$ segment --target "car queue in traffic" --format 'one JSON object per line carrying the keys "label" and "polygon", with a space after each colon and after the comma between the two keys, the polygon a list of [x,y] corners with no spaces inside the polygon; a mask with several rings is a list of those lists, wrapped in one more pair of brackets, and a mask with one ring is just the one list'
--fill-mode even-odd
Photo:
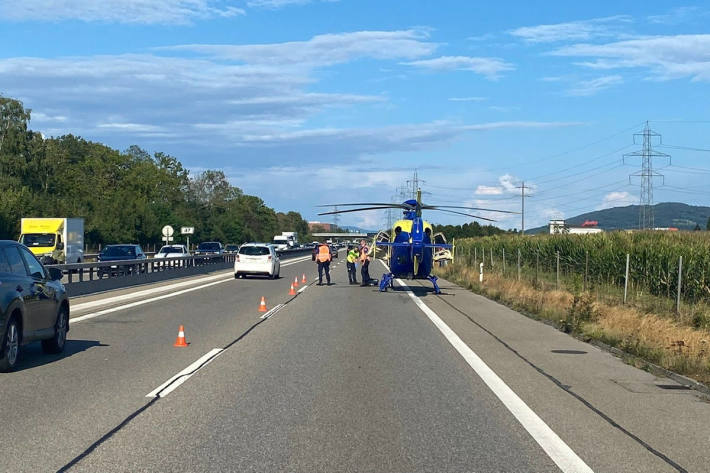
{"label": "car queue in traffic", "polygon": [[[12,371],[20,360],[23,346],[33,342],[40,342],[44,353],[58,354],[64,352],[69,326],[70,303],[65,286],[62,282],[63,272],[59,267],[45,266],[24,244],[3,239],[0,243],[0,372]],[[234,279],[256,276],[278,279],[280,275],[281,259],[275,244],[254,242],[224,246],[218,242],[205,242],[198,245],[193,255],[221,256],[227,254],[234,253]],[[105,246],[96,257],[100,263],[117,263],[100,267],[97,272],[99,277],[131,274],[136,271],[141,271],[140,267],[129,262],[147,260],[148,256],[138,244],[114,244]],[[185,244],[172,244],[161,247],[152,258],[167,261],[171,259],[193,256]],[[317,252],[317,244],[304,244],[292,249],[305,251],[311,248]],[[338,244],[328,245],[333,259],[338,257]]]}

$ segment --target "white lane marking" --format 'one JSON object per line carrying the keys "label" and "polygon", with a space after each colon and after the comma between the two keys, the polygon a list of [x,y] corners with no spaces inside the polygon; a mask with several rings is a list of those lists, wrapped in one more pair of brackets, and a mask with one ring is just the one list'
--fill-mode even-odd
{"label": "white lane marking", "polygon": [[73,311],[77,311],[94,308],[100,306],[120,302],[127,300],[134,299],[160,292],[170,291],[182,287],[222,278],[224,278],[225,272],[222,272],[221,274],[168,285],[150,289],[134,292],[99,300],[76,304],[72,304],[71,308]]}
{"label": "white lane marking", "polygon": [[310,286],[306,285],[304,286],[296,292],[301,293],[307,289]]}
{"label": "white lane marking", "polygon": [[223,349],[219,348],[215,348],[169,379],[154,390],[147,394],[146,397],[154,398],[160,396],[161,398],[166,396],[186,381],[200,369],[207,365],[223,352]]}
{"label": "white lane marking", "polygon": [[[230,277],[209,283],[174,292],[169,293],[119,306],[106,309],[76,317],[69,319],[72,324],[77,323],[103,315],[130,308],[142,305],[148,303],[176,296],[229,281],[234,277]],[[162,288],[156,288],[150,290],[140,291],[134,294],[141,294],[145,295],[157,292],[163,292]],[[290,260],[282,266],[288,266],[305,260],[306,259]],[[109,299],[104,299],[102,305],[109,304],[117,300],[114,297]],[[80,310],[81,303],[75,306],[72,306],[72,310]],[[124,296],[116,296],[119,298],[124,298]],[[214,279],[214,276],[208,279]],[[222,277],[223,275],[217,276]]]}
{"label": "white lane marking", "polygon": [[70,319],[71,324],[75,324],[87,320],[111,313],[131,308],[164,299],[178,296],[187,293],[226,282],[231,280],[232,278],[209,283],[175,292],[154,297],[107,309],[91,313]]}
{"label": "white lane marking", "polygon": [[269,318],[275,314],[282,308],[284,307],[284,304],[279,304],[261,316],[260,319],[265,319]]}
{"label": "white lane marking", "polygon": [[401,279],[395,279],[399,285],[407,289],[407,293],[415,303],[427,316],[477,374],[513,415],[560,469],[565,473],[593,473],[593,471],[548,425],[491,369],[485,363],[471,348],[467,346],[448,325],[416,295],[410,289]]}

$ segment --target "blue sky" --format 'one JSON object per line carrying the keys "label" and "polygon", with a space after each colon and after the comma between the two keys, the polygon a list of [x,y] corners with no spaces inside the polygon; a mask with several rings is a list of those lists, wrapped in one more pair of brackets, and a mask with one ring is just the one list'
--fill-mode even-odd
{"label": "blue sky", "polygon": [[[124,150],[131,144],[176,155],[193,173],[206,168],[223,168],[234,184],[280,210],[296,209],[311,220],[317,219],[315,205],[340,201],[389,200],[417,168],[429,201],[519,210],[518,186],[523,179],[535,194],[526,203],[526,227],[539,225],[554,217],[569,217],[590,210],[638,202],[639,183],[627,177],[639,168],[638,162],[622,163],[622,154],[638,150],[632,138],[646,120],[664,139],[658,150],[672,155],[672,161],[656,160],[666,178],[655,182],[654,200],[710,205],[705,180],[710,174],[710,133],[710,3],[635,2],[544,2],[544,8],[533,2],[309,0],[0,0],[0,94],[20,99],[33,111],[32,128],[50,136],[72,133]],[[375,228],[383,225],[383,212],[345,215],[340,222]],[[520,227],[519,215],[499,219],[499,226]],[[428,215],[434,222],[465,223],[455,216]]]}

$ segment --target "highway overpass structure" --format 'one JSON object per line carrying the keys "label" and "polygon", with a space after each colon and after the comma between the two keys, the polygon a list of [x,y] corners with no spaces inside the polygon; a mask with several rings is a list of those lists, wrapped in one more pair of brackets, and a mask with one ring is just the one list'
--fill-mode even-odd
{"label": "highway overpass structure", "polygon": [[342,239],[349,240],[361,238],[370,238],[376,234],[372,233],[355,232],[351,233],[343,232],[321,232],[312,234],[313,237],[320,238],[332,238],[340,240]]}
{"label": "highway overpass structure", "polygon": [[[307,254],[282,261],[281,279],[235,279],[228,269],[72,298],[71,330],[65,354],[45,356],[37,344],[27,345],[17,371],[0,375],[0,455],[3,471],[123,472],[127,471],[442,472],[638,472],[709,471],[710,405],[696,391],[628,365],[610,354],[444,280],[440,296],[415,281],[396,281],[395,290],[380,294],[375,287],[349,286],[343,257],[332,265],[334,286],[315,286],[315,266]],[[184,325],[188,348],[173,348],[179,325]],[[386,271],[382,263],[373,261],[371,272]],[[298,279],[297,295],[287,295],[294,279]],[[269,311],[257,312],[262,296]]]}

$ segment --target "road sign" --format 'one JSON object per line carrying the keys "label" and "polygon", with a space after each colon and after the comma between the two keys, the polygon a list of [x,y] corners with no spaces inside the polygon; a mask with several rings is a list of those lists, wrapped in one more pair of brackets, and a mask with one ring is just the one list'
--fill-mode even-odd
{"label": "road sign", "polygon": [[169,225],[165,225],[162,229],[162,235],[165,237],[170,237],[174,234],[174,230],[172,226]]}
{"label": "road sign", "polygon": [[190,235],[194,234],[194,227],[181,227],[181,234],[184,235]]}
{"label": "road sign", "polygon": [[170,242],[174,241],[174,238],[170,236],[164,236],[162,239],[166,244]]}

